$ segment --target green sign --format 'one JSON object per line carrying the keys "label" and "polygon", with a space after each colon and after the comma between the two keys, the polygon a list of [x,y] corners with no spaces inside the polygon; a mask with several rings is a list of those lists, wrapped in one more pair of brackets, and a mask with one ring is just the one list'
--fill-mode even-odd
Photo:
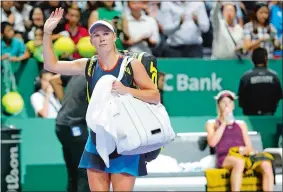
{"label": "green sign", "polygon": [[[216,115],[216,104],[213,98],[219,91],[227,89],[237,93],[240,79],[243,74],[249,69],[253,68],[253,64],[248,60],[241,63],[236,60],[211,60],[189,59],[158,59],[158,69],[166,74],[164,88],[164,103],[170,116],[193,116]],[[281,80],[282,78],[282,60],[271,60],[269,63],[270,68],[277,72]],[[236,101],[236,108],[235,113],[238,115],[242,115],[242,110],[238,107],[238,103]]]}
{"label": "green sign", "polygon": [[[253,67],[252,63],[247,60],[243,63],[240,63],[236,60],[221,60],[187,59],[158,59],[158,70],[166,73],[165,82],[164,102],[170,116],[212,116],[216,115],[216,109],[215,102],[213,98],[220,90],[227,89],[237,92],[239,81],[244,72],[245,72]],[[30,102],[30,97],[34,90],[34,79],[39,73],[38,64],[34,59],[30,59],[27,61],[22,63],[21,68],[16,74],[16,78],[18,83],[18,88],[20,93],[24,99],[26,111],[29,117],[34,117],[34,111]],[[282,80],[282,60],[270,60],[270,68],[276,71]],[[238,108],[238,104],[236,102],[236,115],[242,115],[242,111]]]}

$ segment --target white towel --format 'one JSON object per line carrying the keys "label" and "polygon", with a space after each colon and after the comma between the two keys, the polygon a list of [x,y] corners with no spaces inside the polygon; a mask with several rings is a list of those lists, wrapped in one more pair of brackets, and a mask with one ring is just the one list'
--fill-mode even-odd
{"label": "white towel", "polygon": [[117,95],[117,93],[112,93],[112,86],[114,81],[120,81],[124,74],[125,68],[134,58],[125,57],[121,65],[119,74],[118,79],[112,75],[105,75],[100,78],[96,84],[91,97],[88,107],[86,115],[86,119],[88,127],[94,132],[96,133],[96,148],[98,153],[101,157],[105,163],[106,167],[109,167],[109,156],[115,149],[116,145],[118,142],[117,136],[122,134],[118,134],[116,127],[113,121],[114,115],[118,113],[118,107],[114,101],[114,99]]}
{"label": "white towel", "polygon": [[109,167],[109,155],[115,150],[116,144],[115,140],[117,140],[117,133],[115,127],[113,123],[112,119],[115,113],[117,113],[117,108],[113,100],[116,94],[111,92],[113,82],[118,79],[111,75],[106,75],[102,77],[97,83],[93,91],[87,111],[86,116],[87,125],[92,131],[96,133],[96,148],[99,154],[105,163],[106,166]]}
{"label": "white towel", "polygon": [[156,158],[156,159],[148,163],[147,164],[147,171],[150,173],[168,173],[177,172],[181,172],[182,169],[181,168],[178,164],[177,160],[175,158],[161,154]]}

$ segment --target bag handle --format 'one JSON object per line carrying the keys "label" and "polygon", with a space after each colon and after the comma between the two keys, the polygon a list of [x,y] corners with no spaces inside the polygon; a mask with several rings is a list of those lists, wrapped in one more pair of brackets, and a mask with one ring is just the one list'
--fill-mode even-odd
{"label": "bag handle", "polygon": [[[50,103],[58,114],[59,110],[60,111],[60,107],[58,110],[58,108],[55,103],[50,99],[52,98],[49,98],[49,101]],[[41,90],[37,92],[39,93],[45,97],[47,95],[42,91]]]}
{"label": "bag handle", "polygon": [[120,82],[122,78],[123,78],[125,70],[127,66],[127,65],[134,59],[128,56],[126,56],[123,61],[121,65],[119,75],[117,79],[118,79]]}
{"label": "bag handle", "polygon": [[228,27],[227,23],[225,23],[225,27],[228,32],[229,35],[235,46],[237,46],[237,44],[232,35]]}

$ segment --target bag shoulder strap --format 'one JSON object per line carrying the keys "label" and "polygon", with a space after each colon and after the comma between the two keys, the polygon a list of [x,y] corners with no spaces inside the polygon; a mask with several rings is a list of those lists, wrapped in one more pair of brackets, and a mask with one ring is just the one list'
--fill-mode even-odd
{"label": "bag shoulder strap", "polygon": [[123,60],[122,64],[121,65],[118,77],[118,79],[120,82],[123,77],[126,69],[126,67],[127,67],[130,62],[131,64],[131,61],[135,58],[133,58],[126,56]]}
{"label": "bag shoulder strap", "polygon": [[85,69],[85,76],[88,82],[92,82],[91,81],[93,74],[95,66],[96,66],[97,56],[92,56],[92,57],[88,59]]}
{"label": "bag shoulder strap", "polygon": [[92,56],[94,57],[89,58],[86,65],[85,70],[85,75],[87,83],[87,100],[89,103],[90,99],[90,91],[92,87],[92,79],[94,72],[95,67],[97,62],[96,63],[97,59],[97,56]]}
{"label": "bag shoulder strap", "polygon": [[225,23],[225,27],[228,32],[229,35],[235,45],[236,47],[237,45],[237,44],[232,35],[230,32],[229,28],[228,27],[227,23]]}
{"label": "bag shoulder strap", "polygon": [[[53,104],[53,100],[52,102],[51,98],[49,98],[49,103],[52,105],[56,112],[59,112],[60,108],[58,110],[58,108],[54,102]],[[45,97],[47,95],[42,91],[38,91],[38,93],[39,93]]]}
{"label": "bag shoulder strap", "polygon": [[[230,32],[229,28],[228,27],[227,23],[225,23],[225,27],[228,32],[229,35],[233,42],[235,46],[236,48],[237,46],[237,44],[232,35]],[[242,63],[242,58],[240,54],[237,52],[236,53],[236,54],[240,62],[241,61]]]}

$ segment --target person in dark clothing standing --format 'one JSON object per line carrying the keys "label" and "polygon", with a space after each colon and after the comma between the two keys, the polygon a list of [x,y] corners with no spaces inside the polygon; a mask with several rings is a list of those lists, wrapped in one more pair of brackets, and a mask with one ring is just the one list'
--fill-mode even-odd
{"label": "person in dark clothing standing", "polygon": [[238,91],[239,101],[239,105],[243,110],[243,115],[273,115],[276,111],[279,102],[282,98],[282,89],[279,78],[276,72],[268,68],[267,64],[268,62],[268,54],[266,48],[258,48],[253,51],[252,56],[252,62],[254,63],[255,67],[244,74],[241,79]]}
{"label": "person in dark clothing standing", "polygon": [[[86,97],[86,81],[84,76],[64,76],[57,74],[52,77],[50,81],[51,85],[52,85],[56,95],[62,103],[62,107],[58,113],[56,120],[56,134],[58,138],[62,145],[63,153],[66,166],[68,174],[68,181],[67,192],[83,192],[90,191],[88,184],[88,182],[86,170],[78,168],[81,156],[84,150],[85,144],[87,140],[88,136],[88,129],[85,117],[88,105]],[[65,95],[63,88],[66,86]]]}

